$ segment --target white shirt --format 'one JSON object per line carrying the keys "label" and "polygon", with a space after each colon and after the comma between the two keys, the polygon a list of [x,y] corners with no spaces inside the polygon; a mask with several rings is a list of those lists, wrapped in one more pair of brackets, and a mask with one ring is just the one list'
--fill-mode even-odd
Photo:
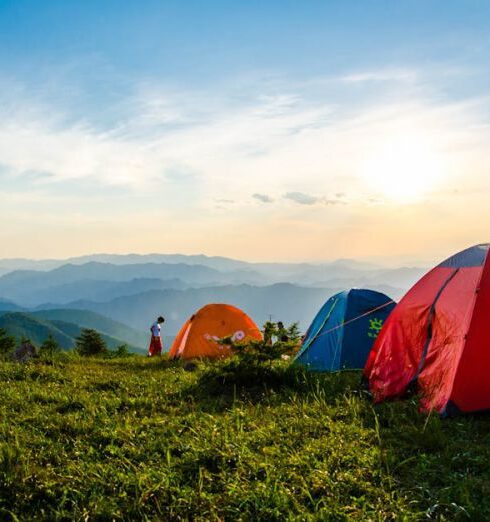
{"label": "white shirt", "polygon": [[161,329],[160,325],[157,320],[152,324],[151,329],[152,336],[156,337],[160,337],[160,333]]}

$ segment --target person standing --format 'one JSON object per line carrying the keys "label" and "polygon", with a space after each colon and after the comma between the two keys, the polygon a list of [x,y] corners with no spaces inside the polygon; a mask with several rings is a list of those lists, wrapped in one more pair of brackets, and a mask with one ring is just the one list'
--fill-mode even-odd
{"label": "person standing", "polygon": [[162,343],[161,334],[161,324],[163,324],[165,320],[162,316],[159,316],[155,322],[152,325],[150,329],[151,333],[151,339],[148,354],[148,358],[156,355],[161,355],[163,347]]}

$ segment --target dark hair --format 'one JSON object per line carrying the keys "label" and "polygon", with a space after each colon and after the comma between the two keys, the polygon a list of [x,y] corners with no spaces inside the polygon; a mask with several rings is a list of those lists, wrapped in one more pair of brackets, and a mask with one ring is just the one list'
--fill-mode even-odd
{"label": "dark hair", "polygon": [[162,323],[166,321],[165,320],[164,317],[160,316],[159,316],[157,320],[158,323]]}

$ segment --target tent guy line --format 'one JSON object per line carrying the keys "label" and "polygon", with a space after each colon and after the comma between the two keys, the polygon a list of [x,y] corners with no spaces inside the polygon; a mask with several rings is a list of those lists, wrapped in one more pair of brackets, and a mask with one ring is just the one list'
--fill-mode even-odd
{"label": "tent guy line", "polygon": [[395,300],[390,300],[382,305],[372,309],[351,319],[350,319],[345,322],[335,326],[324,332],[315,336],[315,339],[319,338],[332,332],[336,330],[344,327],[354,322],[386,307],[392,304],[397,304]]}
{"label": "tent guy line", "polygon": [[389,314],[396,304],[389,296],[369,289],[352,289],[337,294],[328,299],[319,311],[305,334],[301,348],[295,358],[296,363],[307,366],[310,370],[319,371],[336,371],[342,369],[360,369],[364,367],[373,343]]}

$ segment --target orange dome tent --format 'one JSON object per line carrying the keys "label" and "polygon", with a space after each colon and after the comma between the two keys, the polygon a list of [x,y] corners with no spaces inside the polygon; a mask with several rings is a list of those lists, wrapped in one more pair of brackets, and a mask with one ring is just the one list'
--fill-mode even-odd
{"label": "orange dome tent", "polygon": [[230,336],[237,341],[252,339],[260,340],[263,336],[254,321],[244,312],[233,306],[225,304],[208,304],[193,315],[182,327],[174,341],[169,353],[169,358],[178,358],[189,359],[202,357],[213,358],[227,357],[231,355],[231,349],[218,343],[217,340]]}

